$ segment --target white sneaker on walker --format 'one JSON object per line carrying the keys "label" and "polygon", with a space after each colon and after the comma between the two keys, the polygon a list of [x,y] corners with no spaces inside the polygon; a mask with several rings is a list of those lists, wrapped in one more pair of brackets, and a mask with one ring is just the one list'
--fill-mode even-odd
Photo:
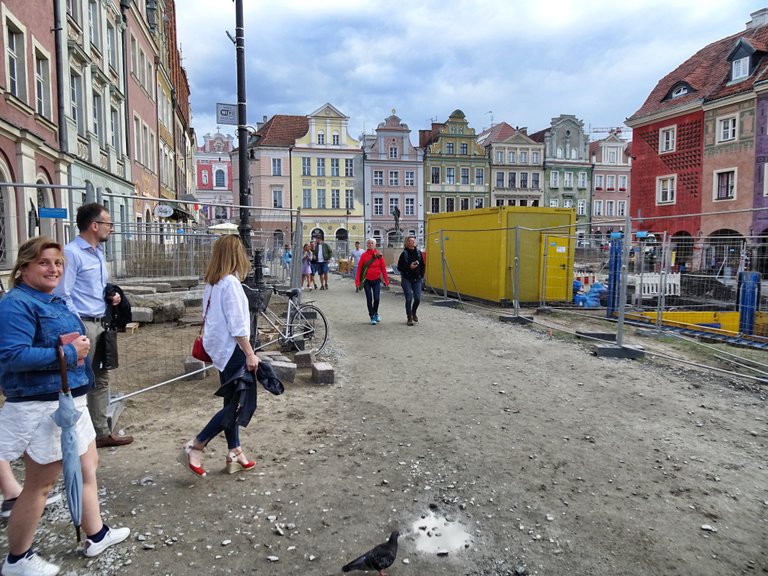
{"label": "white sneaker on walker", "polygon": [[99,542],[95,542],[87,538],[83,550],[86,557],[96,557],[109,547],[125,540],[130,534],[130,529],[126,527],[120,528],[108,528],[107,532]]}
{"label": "white sneaker on walker", "polygon": [[25,557],[12,564],[8,561],[7,556],[2,568],[2,576],[54,576],[59,573],[60,567],[45,560],[35,553],[30,551]]}

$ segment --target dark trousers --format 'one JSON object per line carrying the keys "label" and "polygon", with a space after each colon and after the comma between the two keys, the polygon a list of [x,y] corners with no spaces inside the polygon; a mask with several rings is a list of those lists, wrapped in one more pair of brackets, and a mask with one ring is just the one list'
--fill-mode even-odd
{"label": "dark trousers", "polygon": [[364,288],[369,316],[371,318],[378,314],[378,310],[380,298],[381,279],[373,281],[369,280],[364,280]]}
{"label": "dark trousers", "polygon": [[422,287],[422,278],[413,279],[403,278],[400,279],[405,298],[405,306],[407,317],[411,318],[416,315],[417,309],[420,303],[420,299]]}
{"label": "dark trousers", "polygon": [[[201,444],[206,445],[212,439],[223,431],[227,442],[228,449],[232,450],[240,446],[239,433],[239,427],[236,420],[226,426],[224,424],[226,415],[228,411],[227,406],[231,400],[233,393],[229,393],[223,400],[224,407],[212,417],[208,423],[196,437]],[[220,374],[220,384],[222,385],[229,381],[240,369],[245,363],[245,355],[237,344],[235,349],[225,368]]]}

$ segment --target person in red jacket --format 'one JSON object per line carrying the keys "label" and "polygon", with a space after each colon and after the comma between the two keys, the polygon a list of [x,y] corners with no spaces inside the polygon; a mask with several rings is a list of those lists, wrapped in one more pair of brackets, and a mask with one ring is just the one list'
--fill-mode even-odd
{"label": "person in red jacket", "polygon": [[382,278],[386,286],[390,286],[384,257],[376,250],[376,240],[370,237],[366,242],[367,249],[360,258],[357,269],[357,273],[355,282],[358,289],[362,283],[366,296],[368,311],[371,325],[375,325],[381,321],[378,312],[380,297],[380,293]]}

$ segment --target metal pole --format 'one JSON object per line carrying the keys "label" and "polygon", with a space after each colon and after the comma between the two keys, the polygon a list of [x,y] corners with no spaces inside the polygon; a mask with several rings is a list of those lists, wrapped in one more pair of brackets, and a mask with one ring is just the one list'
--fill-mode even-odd
{"label": "metal pole", "polygon": [[520,231],[519,226],[515,226],[515,242],[513,288],[514,294],[514,298],[513,302],[514,306],[514,316],[517,317],[520,313],[520,300],[519,296],[520,278]]}
{"label": "metal pole", "polygon": [[251,235],[251,229],[249,219],[250,196],[248,182],[248,157],[247,142],[248,138],[246,104],[245,44],[244,29],[243,0],[235,0],[236,8],[236,25],[235,38],[237,61],[237,87],[238,109],[239,185],[240,220],[239,231],[241,239],[249,256],[252,256]]}
{"label": "metal pole", "polygon": [[631,225],[631,220],[629,214],[627,214],[624,232],[624,239],[622,259],[622,265],[620,270],[619,289],[618,318],[617,326],[616,345],[623,346],[624,325],[626,304],[627,282],[627,274],[629,254],[632,234]]}

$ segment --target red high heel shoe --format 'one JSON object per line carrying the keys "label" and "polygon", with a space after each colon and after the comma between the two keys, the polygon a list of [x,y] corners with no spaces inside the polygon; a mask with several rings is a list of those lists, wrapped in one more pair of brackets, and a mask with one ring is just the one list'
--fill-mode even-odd
{"label": "red high heel shoe", "polygon": [[[229,452],[226,459],[225,473],[232,474],[241,471],[249,470],[255,467],[256,463],[257,462],[248,460],[243,454],[242,448],[238,447],[238,448]],[[241,456],[245,463],[240,458]]]}
{"label": "red high heel shoe", "polygon": [[188,470],[199,477],[206,477],[206,472],[202,465],[198,467],[192,464],[189,457],[191,451],[196,450],[202,453],[202,449],[194,448],[192,440],[184,446],[184,447],[178,457],[178,461]]}

